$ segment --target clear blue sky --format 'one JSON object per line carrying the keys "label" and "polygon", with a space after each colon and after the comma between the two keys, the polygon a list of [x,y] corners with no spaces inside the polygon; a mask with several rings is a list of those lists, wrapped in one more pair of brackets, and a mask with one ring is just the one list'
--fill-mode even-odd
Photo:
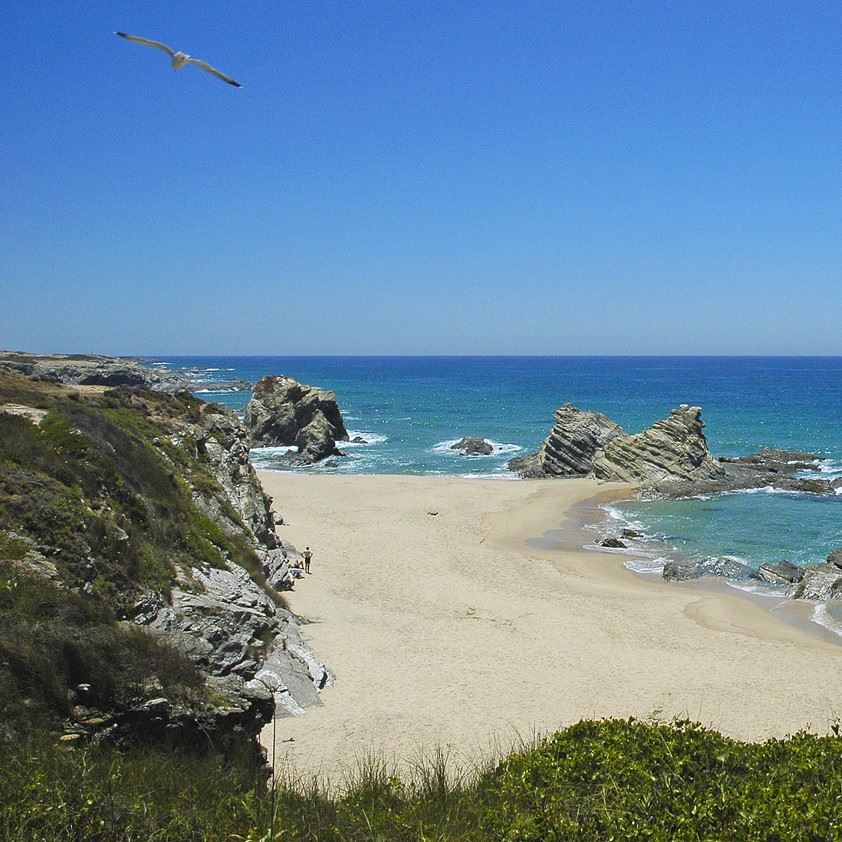
{"label": "clear blue sky", "polygon": [[[399,2],[29,2],[6,0],[0,6],[0,348],[111,353],[376,354],[706,354],[842,354],[842,3]],[[164,54],[115,37],[118,29],[161,40],[210,62],[244,83],[239,91],[192,67],[173,73]]]}

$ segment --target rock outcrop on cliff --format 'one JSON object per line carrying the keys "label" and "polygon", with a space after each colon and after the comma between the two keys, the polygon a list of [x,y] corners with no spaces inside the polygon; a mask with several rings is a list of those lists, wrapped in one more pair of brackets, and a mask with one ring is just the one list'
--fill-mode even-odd
{"label": "rock outcrop on cliff", "polygon": [[591,471],[593,458],[610,440],[626,434],[622,428],[602,413],[580,410],[567,402],[556,411],[554,425],[549,435],[537,452],[510,460],[508,467],[526,477],[557,477],[584,476]]}
{"label": "rock outcrop on cliff", "polygon": [[37,381],[69,385],[111,387],[123,386],[148,388],[152,390],[172,393],[199,388],[207,390],[218,388],[226,391],[249,388],[251,384],[244,381],[227,381],[215,384],[196,370],[171,370],[161,367],[152,368],[137,359],[104,357],[96,355],[45,355],[0,351],[0,368],[18,373]]}
{"label": "rock outcrop on cliff", "polygon": [[286,566],[300,554],[274,534],[276,517],[249,461],[249,435],[232,411],[189,397],[125,387],[81,394],[57,384],[0,370],[0,591],[14,596],[0,601],[0,702],[10,714],[5,725],[34,716],[64,728],[70,735],[112,742],[163,739],[223,748],[241,737],[254,737],[273,713],[296,713],[318,701],[318,690],[332,682],[332,675],[302,641],[298,620],[286,607],[280,591],[291,585]]}
{"label": "rock outcrop on cliff", "polygon": [[244,423],[250,434],[254,446],[285,446],[297,448],[297,452],[290,451],[287,455],[289,461],[296,464],[311,464],[331,456],[342,455],[336,443],[350,440],[334,392],[320,389],[300,383],[291,378],[280,376],[270,376],[258,381],[245,411]]}
{"label": "rock outcrop on cliff", "polygon": [[707,480],[722,478],[725,474],[720,462],[710,454],[704,434],[700,408],[683,405],[672,410],[669,417],[655,422],[652,427],[638,434],[613,437],[593,458],[592,475],[598,479],[622,481],[648,485],[657,485],[665,482]]}

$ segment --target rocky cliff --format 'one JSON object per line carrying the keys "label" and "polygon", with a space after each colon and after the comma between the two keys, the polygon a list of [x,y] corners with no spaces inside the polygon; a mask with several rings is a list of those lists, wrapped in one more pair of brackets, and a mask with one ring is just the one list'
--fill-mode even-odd
{"label": "rocky cliff", "polygon": [[0,368],[22,374],[36,381],[70,385],[110,387],[124,386],[143,387],[153,390],[173,393],[194,388],[212,389],[218,387],[225,390],[249,388],[251,384],[243,381],[228,381],[218,384],[210,381],[204,376],[198,377],[196,372],[180,370],[173,371],[159,367],[153,368],[136,359],[83,355],[35,354],[0,351]]}
{"label": "rocky cliff", "polygon": [[336,455],[342,455],[336,443],[350,440],[334,393],[297,382],[291,378],[280,376],[264,377],[257,383],[245,411],[244,422],[255,446],[284,446],[297,448],[297,452],[291,451],[287,454],[288,461],[298,464],[309,464]]}
{"label": "rocky cliff", "polygon": [[592,473],[598,479],[623,481],[648,485],[653,485],[682,480],[691,481],[724,478],[724,470],[718,460],[710,454],[704,434],[700,408],[682,405],[672,411],[667,418],[655,422],[652,427],[638,434],[613,436],[593,458]]}
{"label": "rocky cliff", "polygon": [[331,674],[302,641],[297,618],[286,608],[280,591],[289,586],[287,562],[299,554],[276,537],[271,502],[263,493],[248,458],[249,435],[232,412],[190,397],[123,388],[82,395],[50,382],[0,371],[0,702],[9,723],[35,716],[56,722],[69,737],[113,741],[154,739],[224,746],[239,735],[254,735],[273,713],[296,713],[318,700],[318,690],[332,682]]}

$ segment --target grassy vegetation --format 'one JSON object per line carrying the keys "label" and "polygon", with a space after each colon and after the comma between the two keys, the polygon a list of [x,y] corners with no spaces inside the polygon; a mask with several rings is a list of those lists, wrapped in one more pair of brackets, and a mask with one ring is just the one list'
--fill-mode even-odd
{"label": "grassy vegetation", "polygon": [[39,425],[19,415],[0,413],[0,734],[29,729],[32,723],[44,720],[54,724],[68,717],[75,705],[74,687],[89,683],[95,689],[84,705],[105,711],[164,694],[173,702],[200,703],[202,681],[188,658],[119,621],[129,615],[139,595],[152,590],[167,598],[178,569],[203,564],[222,566],[228,557],[259,572],[254,552],[244,535],[228,535],[194,503],[193,492],[216,496],[228,519],[241,527],[237,514],[220,492],[200,442],[185,440],[185,421],[200,421],[207,406],[188,395],[165,395],[121,389],[80,395],[55,385],[30,381],[14,374],[0,373],[0,403],[24,404],[47,411]]}
{"label": "grassy vegetation", "polygon": [[273,791],[246,759],[197,758],[173,752],[146,751],[121,754],[91,748],[70,749],[43,740],[14,744],[0,756],[0,837],[9,840],[306,840],[310,842],[480,840],[712,840],[832,840],[842,838],[842,739],[803,734],[758,745],[742,744],[687,722],[668,725],[630,721],[583,722],[466,779],[448,775],[442,756],[420,765],[412,781],[401,781],[383,764],[373,762],[359,771],[342,795],[329,795],[314,786],[281,784]]}

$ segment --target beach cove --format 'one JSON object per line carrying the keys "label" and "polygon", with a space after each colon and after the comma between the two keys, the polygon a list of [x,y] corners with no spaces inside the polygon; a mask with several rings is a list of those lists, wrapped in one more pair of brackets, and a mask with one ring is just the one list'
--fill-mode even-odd
{"label": "beach cove", "polygon": [[[742,740],[784,736],[805,728],[824,733],[842,714],[842,648],[813,631],[784,622],[742,595],[644,579],[623,568],[621,555],[586,551],[574,542],[552,546],[535,538],[563,526],[568,512],[592,499],[628,496],[630,487],[581,479],[566,481],[486,481],[449,476],[325,475],[261,472],[261,481],[284,515],[286,524],[277,529],[284,540],[314,549],[313,574],[286,596],[291,609],[306,620],[304,638],[336,674],[336,683],[307,714],[278,721],[275,768],[306,778],[317,775],[336,783],[369,754],[404,768],[441,747],[455,764],[472,764],[519,741],[590,717],[691,718]],[[272,760],[271,725],[262,735]]]}

